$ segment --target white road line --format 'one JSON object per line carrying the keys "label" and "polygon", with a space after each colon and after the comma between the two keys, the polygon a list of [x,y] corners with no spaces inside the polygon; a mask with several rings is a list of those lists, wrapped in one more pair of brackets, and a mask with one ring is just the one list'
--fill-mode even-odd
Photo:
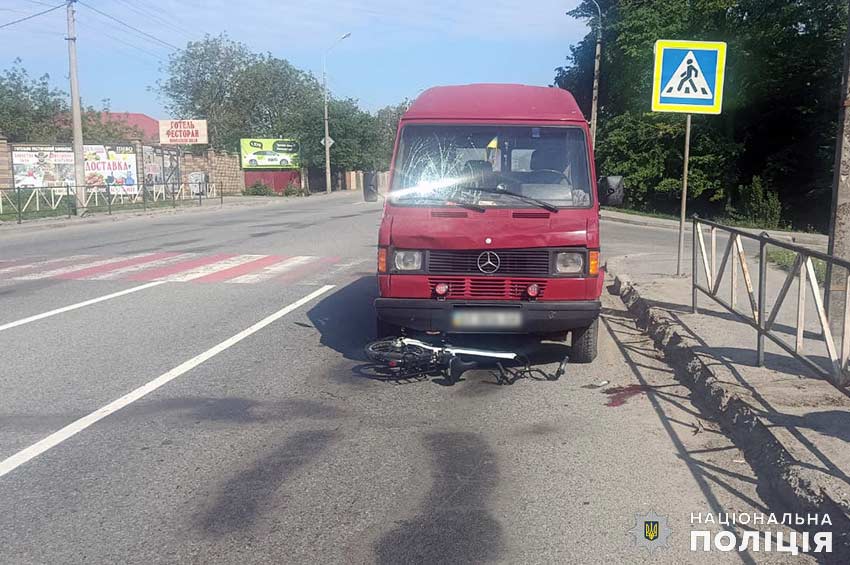
{"label": "white road line", "polygon": [[228,269],[266,256],[264,255],[239,255],[233,257],[185,271],[163,277],[157,280],[172,282],[185,282],[206,276],[221,270]]}
{"label": "white road line", "polygon": [[24,325],[36,321],[81,308],[101,302],[157,286],[165,283],[165,281],[156,281],[145,284],[120,291],[53,310],[35,315],[2,325],[0,325],[0,332]]}
{"label": "white road line", "polygon": [[44,267],[58,263],[78,261],[95,257],[91,255],[76,255],[74,256],[70,256],[35,262],[18,264],[2,268],[0,268],[0,275],[31,269]]}
{"label": "white road line", "polygon": [[155,379],[93,412],[75,421],[23,450],[0,462],[0,478],[36,457],[96,423],[102,419],[154,391],[250,336],[312,300],[331,290],[335,285],[326,285],[281,309],[213,347],[163,374]]}
{"label": "white road line", "polygon": [[130,266],[113,270],[106,273],[85,278],[88,280],[112,280],[121,278],[127,275],[172,264],[178,262],[185,261],[198,255],[194,253],[185,253],[158,260]]}
{"label": "white road line", "polygon": [[17,277],[12,277],[13,280],[38,280],[50,278],[89,268],[101,266],[119,262],[144,256],[144,254],[126,256],[112,257],[105,259],[95,260],[93,261],[89,260],[55,269],[24,275]]}
{"label": "white road line", "polygon": [[317,258],[314,256],[296,256],[283,260],[282,262],[271,265],[262,269],[257,272],[240,276],[227,281],[227,283],[244,284],[251,284],[271,279],[294,268],[312,261]]}

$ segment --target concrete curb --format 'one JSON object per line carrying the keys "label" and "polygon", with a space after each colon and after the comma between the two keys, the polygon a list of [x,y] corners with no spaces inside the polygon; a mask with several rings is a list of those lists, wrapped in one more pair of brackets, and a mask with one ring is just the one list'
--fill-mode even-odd
{"label": "concrete curb", "polygon": [[709,413],[713,414],[741,450],[762,484],[780,503],[784,512],[829,514],[832,521],[833,554],[823,556],[827,563],[850,563],[850,513],[828,495],[809,471],[801,466],[768,427],[757,415],[751,406],[724,385],[723,373],[727,369],[710,355],[697,350],[700,344],[688,336],[670,314],[649,304],[627,277],[615,276],[613,292],[620,296],[630,313],[636,318],[638,326],[645,330],[674,371],[678,380],[692,391],[694,401]]}
{"label": "concrete curb", "polygon": [[[678,230],[679,226],[678,221],[661,218],[654,218],[613,212],[609,210],[600,210],[600,216],[603,220],[639,226]],[[810,234],[798,232],[788,232],[740,228],[746,232],[757,235],[765,231],[773,238],[782,241],[800,245],[817,246],[826,246],[828,242],[828,236],[819,234]],[[691,232],[691,224],[690,219],[686,224],[686,232]]]}

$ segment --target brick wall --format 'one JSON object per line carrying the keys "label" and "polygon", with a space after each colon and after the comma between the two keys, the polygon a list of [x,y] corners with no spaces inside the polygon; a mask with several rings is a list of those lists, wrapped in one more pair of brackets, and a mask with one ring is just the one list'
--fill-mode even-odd
{"label": "brick wall", "polygon": [[11,157],[11,149],[5,137],[0,134],[0,189],[7,188],[13,188],[13,175]]}
{"label": "brick wall", "polygon": [[210,180],[215,183],[217,190],[221,191],[226,195],[237,194],[241,194],[245,187],[244,176],[243,172],[240,167],[240,156],[236,153],[231,153],[208,151],[211,168],[211,176]]}
{"label": "brick wall", "polygon": [[226,195],[241,194],[245,187],[243,172],[240,167],[240,160],[238,154],[209,150],[199,155],[184,153],[180,168],[182,183],[188,183],[191,173],[205,173],[210,183],[215,185],[217,191],[222,191]]}

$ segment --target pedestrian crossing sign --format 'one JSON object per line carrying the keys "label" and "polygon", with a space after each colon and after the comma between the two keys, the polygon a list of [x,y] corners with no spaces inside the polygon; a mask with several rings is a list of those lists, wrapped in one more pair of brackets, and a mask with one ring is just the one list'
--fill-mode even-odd
{"label": "pedestrian crossing sign", "polygon": [[659,40],[655,46],[655,60],[653,88],[652,110],[656,112],[668,112],[702,114],[720,114],[722,106],[727,44],[722,42]]}

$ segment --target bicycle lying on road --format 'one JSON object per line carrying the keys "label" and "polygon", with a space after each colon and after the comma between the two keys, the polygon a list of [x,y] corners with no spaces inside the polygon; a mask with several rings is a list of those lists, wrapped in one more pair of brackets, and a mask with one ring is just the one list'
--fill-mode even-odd
{"label": "bicycle lying on road", "polygon": [[[569,357],[565,357],[554,374],[548,374],[539,369],[533,369],[529,359],[524,355],[515,352],[495,351],[474,348],[456,347],[446,343],[435,345],[416,339],[405,337],[395,337],[376,341],[368,344],[365,349],[366,356],[379,368],[384,368],[386,376],[399,380],[422,378],[429,375],[442,374],[447,384],[455,384],[465,371],[480,367],[480,360],[464,361],[462,357],[495,360],[498,371],[496,375],[498,384],[512,384],[522,378],[536,378],[541,376],[546,380],[558,380],[565,372]],[[521,363],[521,367],[517,369],[504,366],[508,361]]]}

